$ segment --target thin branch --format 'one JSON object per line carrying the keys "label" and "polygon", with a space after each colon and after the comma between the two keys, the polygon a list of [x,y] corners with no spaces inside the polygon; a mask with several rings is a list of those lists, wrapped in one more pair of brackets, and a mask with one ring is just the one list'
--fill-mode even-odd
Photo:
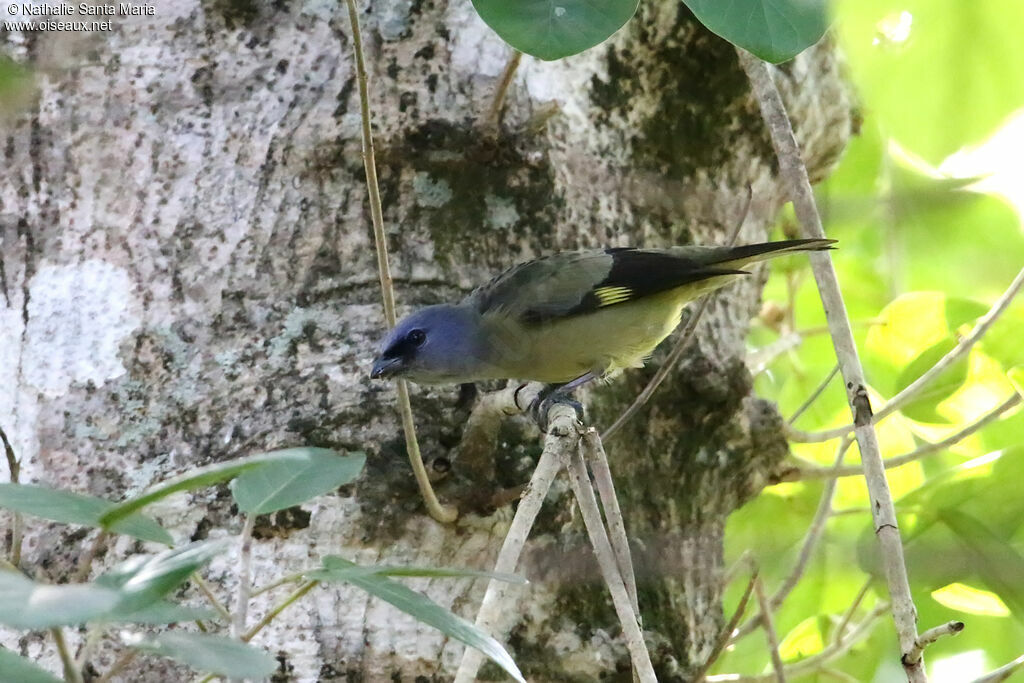
{"label": "thin branch", "polygon": [[761,622],[764,628],[767,642],[777,683],[786,683],[786,677],[783,664],[779,650],[779,643],[771,615],[772,609],[764,592],[761,580],[757,577],[754,581],[754,589],[761,612]]}
{"label": "thin branch", "polygon": [[266,615],[245,633],[241,637],[242,642],[248,642],[253,638],[264,628],[272,622],[279,614],[319,584],[318,580],[310,580],[303,584],[283,600],[268,611]]}
{"label": "thin branch", "polygon": [[919,635],[913,649],[903,657],[911,660],[912,663],[920,660],[926,647],[932,644],[941,638],[947,636],[954,636],[963,631],[965,624],[960,621],[951,621],[941,625],[927,630]]}
{"label": "thin branch", "polygon": [[108,683],[137,657],[139,653],[137,650],[128,650],[111,665],[110,669],[99,678],[94,683]]}
{"label": "thin branch", "polygon": [[79,583],[87,581],[91,570],[93,561],[105,543],[108,537],[108,532],[101,529],[83,556],[72,580],[73,583]]}
{"label": "thin branch", "polygon": [[[706,310],[710,300],[710,296],[704,296],[677,340],[672,350],[647,385],[631,404],[600,437],[605,442],[614,437],[628,420],[632,418],[648,401],[678,362],[694,337],[697,326]],[[735,226],[728,242],[728,246],[734,245],[748,213],[752,197],[752,192],[748,187],[748,193],[741,220]]]}
{"label": "thin branch", "polygon": [[869,577],[862,586],[854,600],[844,614],[836,628],[834,633],[833,642],[837,644],[843,640],[846,629],[862,602],[873,582],[873,578]]}
{"label": "thin branch", "polygon": [[297,583],[303,580],[305,576],[305,574],[301,572],[296,573],[285,576],[255,590],[251,593],[251,597],[255,597],[271,591],[286,584]]}
{"label": "thin branch", "polygon": [[485,124],[491,133],[496,135],[499,131],[507,93],[517,69],[522,59],[523,53],[513,48],[513,52],[505,66],[496,87],[494,96],[487,117]]}
{"label": "thin branch", "polygon": [[231,636],[238,639],[245,629],[251,586],[251,560],[252,538],[255,520],[255,515],[251,513],[246,515],[240,538],[240,546],[238,562],[238,584],[234,608],[234,612],[231,622]]}
{"label": "thin branch", "polygon": [[747,606],[754,589],[755,583],[758,579],[758,569],[754,567],[746,588],[733,615],[725,627],[721,630],[710,655],[692,677],[693,683],[702,683],[705,679],[706,673],[717,660],[729,643],[735,630],[746,611]]}
{"label": "thin branch", "polygon": [[635,574],[623,516],[616,495],[608,459],[596,429],[590,428],[583,435],[581,443],[584,450],[585,460],[589,463],[605,514],[612,548],[632,606],[637,618],[641,619],[639,608]]}
{"label": "thin branch", "polygon": [[839,372],[838,362],[826,377],[797,409],[787,421],[791,426],[824,392],[833,379]]}
{"label": "thin branch", "polygon": [[[1000,405],[963,429],[940,441],[925,444],[910,452],[884,460],[883,464],[886,469],[898,467],[914,462],[934,453],[942,451],[970,436],[996,420],[1005,413],[1022,402],[1021,394],[1015,393]],[[836,468],[809,466],[801,467],[793,473],[786,473],[783,478],[787,481],[857,476],[863,473],[860,466],[854,465]]]}
{"label": "thin branch", "polygon": [[973,683],[998,683],[1007,679],[1018,670],[1024,667],[1024,655],[1021,656],[1001,667],[992,671],[985,675],[974,680]]}
{"label": "thin branch", "polygon": [[[389,265],[380,194],[375,163],[368,90],[368,79],[364,59],[360,29],[354,0],[346,0],[352,31],[362,123],[362,151],[370,206],[385,315],[389,328],[393,328],[397,320],[392,278]],[[415,429],[407,385],[404,380],[397,380],[398,401],[409,459],[423,499],[430,515],[439,522],[450,523],[457,518],[458,512],[454,508],[441,505],[434,492],[423,464]]]}
{"label": "thin branch", "polygon": [[636,614],[633,609],[609,541],[579,447],[562,454],[568,458],[564,463],[569,473],[569,478],[602,575],[611,595],[613,606],[617,614],[636,675],[641,683],[658,683]]}
{"label": "thin branch", "polygon": [[207,599],[213,607],[228,625],[232,623],[232,616],[228,609],[225,607],[213,592],[209,585],[201,576],[198,572],[193,572],[191,579],[196,586]]}
{"label": "thin branch", "polygon": [[83,683],[83,679],[80,671],[76,666],[66,642],[64,636],[62,629],[58,627],[50,628],[50,632],[55,642],[63,667],[64,679],[69,683]]}
{"label": "thin branch", "polygon": [[[567,428],[575,423],[575,415],[570,407],[556,404],[549,412],[549,423],[551,427],[545,441],[544,449],[525,492],[518,506],[493,568],[496,573],[514,573],[524,546],[545,498],[559,470],[562,452],[575,446],[577,435],[575,431]],[[507,583],[492,579],[488,585],[475,621],[477,627],[501,640],[504,636],[495,632],[499,619],[509,607],[507,597],[510,587]],[[474,648],[465,648],[455,679],[455,683],[471,683],[476,680],[477,673],[483,662],[483,654]],[[511,396],[514,405],[515,391],[504,390]]]}
{"label": "thin branch", "polygon": [[[920,394],[923,389],[967,352],[982,338],[1001,315],[1005,312],[1024,284],[1024,269],[1022,269],[1009,286],[983,317],[979,319],[975,326],[968,335],[962,338],[956,346],[916,380],[887,402],[874,416],[875,423],[894,413],[911,399]],[[787,428],[787,438],[792,441],[811,443],[826,441],[842,436],[854,428],[854,425],[846,425],[842,427],[815,432],[808,432]]]}
{"label": "thin branch", "polygon": [[[22,548],[23,528],[23,519],[21,513],[12,510],[11,514],[12,519],[10,547],[8,555],[11,563],[15,566],[20,565]],[[16,456],[13,448],[4,430],[0,427],[0,441],[2,441],[10,476],[10,482],[14,484],[19,483],[20,473],[20,463]]]}
{"label": "thin branch", "polygon": [[[812,268],[825,311],[837,357],[845,382],[873,512],[876,535],[880,543],[901,654],[909,652],[917,638],[916,623],[917,613],[911,593],[894,505],[887,481],[874,426],[864,375],[834,268],[828,252],[811,252],[810,257]],[[745,50],[738,48],[739,60],[751,83],[778,158],[780,174],[788,186],[791,199],[805,237],[825,238],[807,173],[779,92],[765,63]],[[923,662],[903,664],[909,683],[927,682]]]}
{"label": "thin branch", "polygon": [[[832,504],[837,486],[837,481],[834,477],[826,482],[814,517],[805,537],[795,566],[779,588],[771,597],[769,604],[772,610],[778,609],[802,577],[832,514]],[[737,631],[733,641],[743,637],[754,630],[763,620],[764,615],[763,611]],[[834,466],[839,467],[848,449],[852,443],[852,439],[846,438],[839,446]]]}

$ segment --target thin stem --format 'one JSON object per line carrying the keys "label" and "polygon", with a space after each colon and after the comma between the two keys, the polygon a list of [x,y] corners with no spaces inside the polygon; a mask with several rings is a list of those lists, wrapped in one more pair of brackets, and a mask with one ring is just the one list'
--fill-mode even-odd
{"label": "thin stem", "polygon": [[870,587],[873,582],[873,578],[869,577],[864,583],[853,601],[841,619],[834,632],[833,642],[838,643],[843,640],[846,628],[859,608]]}
{"label": "thin stem", "polygon": [[[361,114],[362,132],[362,150],[376,250],[379,274],[386,320],[389,328],[393,328],[397,320],[392,278],[389,265],[380,194],[376,169],[368,91],[368,80],[357,13],[354,0],[346,0],[352,30]],[[430,515],[439,522],[450,523],[457,518],[458,512],[454,508],[441,505],[434,492],[423,463],[415,431],[415,427],[407,385],[404,380],[397,380],[398,401],[409,459],[420,491]]]}
{"label": "thin stem", "polygon": [[228,609],[225,607],[213,592],[209,585],[201,576],[198,572],[193,572],[191,579],[196,586],[203,594],[225,622],[229,624],[232,623],[232,616]]}
{"label": "thin stem", "polygon": [[240,637],[242,641],[247,642],[257,635],[260,631],[268,625],[283,611],[319,584],[318,580],[310,580],[303,584],[283,600],[275,606],[259,621],[244,634]]}
{"label": "thin stem", "polygon": [[83,683],[83,678],[72,657],[64,637],[62,629],[55,627],[49,630],[55,642],[63,667],[64,680],[70,683]]}
{"label": "thin stem", "polygon": [[240,535],[240,546],[238,562],[238,584],[231,625],[231,636],[238,639],[245,629],[251,586],[251,560],[252,538],[255,519],[255,514],[246,514],[242,531]]}
{"label": "thin stem", "polygon": [[495,93],[486,120],[486,125],[493,134],[497,134],[500,127],[506,96],[516,71],[522,59],[523,53],[513,48],[513,52],[505,66],[496,87]]}
{"label": "thin stem", "polygon": [[[1005,402],[963,429],[940,441],[925,444],[910,452],[884,460],[883,465],[887,469],[903,466],[945,449],[963,440],[996,420],[1005,413],[1022,402],[1021,394],[1014,393]],[[805,466],[796,471],[795,477],[786,476],[786,480],[796,479],[803,480],[856,476],[862,474],[861,467],[855,465],[835,468]]]}
{"label": "thin stem", "polygon": [[[873,514],[876,534],[880,544],[892,605],[893,616],[902,654],[909,652],[917,638],[916,622],[917,613],[911,593],[895,509],[889,488],[874,426],[864,375],[834,268],[828,252],[811,252],[810,257],[812,268],[825,311],[837,357],[846,386]],[[817,238],[825,237],[805,166],[779,92],[765,63],[745,50],[738,48],[739,60],[751,83],[778,158],[780,174],[788,186],[791,200],[806,237]],[[914,663],[903,662],[909,683],[927,682],[923,662]]]}
{"label": "thin stem", "polygon": [[754,581],[754,591],[758,601],[761,612],[761,620],[766,636],[766,641],[768,646],[777,683],[785,683],[786,679],[784,667],[779,650],[779,643],[771,614],[772,609],[764,592],[761,580],[757,577]]}
{"label": "thin stem", "polygon": [[[1001,315],[1005,312],[1024,284],[1024,269],[1022,269],[1004,292],[985,315],[976,324],[969,334],[961,339],[957,345],[926,372],[891,399],[873,416],[876,423],[895,412],[918,394],[937,377],[966,353],[982,338]],[[811,443],[826,441],[842,436],[854,428],[854,425],[846,425],[842,427],[815,432],[807,432],[787,428],[787,438],[792,441]]]}
{"label": "thin stem", "polygon": [[[575,413],[567,406],[556,404],[549,412],[550,429],[545,439],[544,449],[525,492],[518,506],[493,568],[496,573],[514,573],[526,541],[560,466],[562,450],[574,447],[576,432],[569,429],[575,420]],[[475,620],[476,627],[502,640],[502,635],[493,632],[503,612],[509,608],[508,600],[509,584],[492,579],[489,583]],[[474,648],[466,648],[455,677],[455,683],[471,683],[476,680],[478,670],[483,662],[483,654]]]}
{"label": "thin stem", "polygon": [[919,660],[922,656],[925,649],[927,647],[943,637],[957,635],[964,629],[965,625],[962,621],[951,621],[941,625],[927,630],[920,634],[912,651],[903,656],[914,661]]}
{"label": "thin stem", "polygon": [[[23,529],[23,518],[19,512],[12,512],[11,538],[8,556],[14,566],[20,565],[22,549]],[[10,482],[14,484],[19,483],[20,473],[20,463],[16,456],[13,448],[4,430],[0,427],[0,441],[2,441],[10,476]]]}
{"label": "thin stem", "polygon": [[1001,667],[992,671],[985,675],[974,680],[973,683],[998,683],[1007,679],[1018,670],[1024,667],[1024,655],[1021,656]]}
{"label": "thin stem", "polygon": [[93,561],[106,541],[109,535],[106,530],[100,530],[82,558],[71,582],[78,583],[87,581],[91,570]]}
{"label": "thin stem", "polygon": [[79,651],[75,661],[75,669],[79,671],[84,670],[89,658],[92,654],[93,650],[105,634],[106,625],[102,624],[91,624],[88,628],[85,640]]}
{"label": "thin stem", "polygon": [[301,572],[297,573],[291,574],[274,581],[252,592],[250,597],[255,597],[287,584],[296,583],[304,579],[305,574]]}
{"label": "thin stem", "polygon": [[95,683],[109,683],[112,679],[132,662],[139,654],[137,650],[129,650],[116,660],[109,670],[98,679]]}
{"label": "thin stem", "polygon": [[816,388],[786,422],[792,425],[824,392],[833,379],[839,372],[838,362],[826,377]]}
{"label": "thin stem", "polygon": [[746,588],[732,617],[720,633],[711,653],[704,663],[695,673],[692,679],[695,683],[702,683],[705,679],[706,673],[711,667],[728,645],[737,626],[744,615],[750,598],[754,589],[755,583],[758,579],[758,569],[754,567]]}
{"label": "thin stem", "polygon": [[641,683],[656,683],[657,680],[636,614],[633,609],[615,558],[586,469],[580,450],[575,448],[567,452],[568,460],[563,464],[568,468],[570,483],[574,493],[603,578],[612,598],[612,602],[620,622],[635,672]]}

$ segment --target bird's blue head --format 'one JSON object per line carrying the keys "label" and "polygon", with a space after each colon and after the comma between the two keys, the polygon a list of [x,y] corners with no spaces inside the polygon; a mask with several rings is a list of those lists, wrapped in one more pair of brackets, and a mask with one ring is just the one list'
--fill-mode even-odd
{"label": "bird's blue head", "polygon": [[425,384],[458,383],[471,382],[485,377],[486,360],[483,353],[479,313],[471,307],[445,304],[424,308],[402,319],[383,341],[370,374],[371,378],[402,378]]}

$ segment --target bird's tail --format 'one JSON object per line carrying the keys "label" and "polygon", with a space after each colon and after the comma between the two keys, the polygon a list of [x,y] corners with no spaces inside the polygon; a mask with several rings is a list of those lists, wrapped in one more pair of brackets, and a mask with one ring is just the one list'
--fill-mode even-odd
{"label": "bird's tail", "polygon": [[717,267],[732,268],[741,268],[749,264],[770,259],[789,253],[801,251],[815,251],[831,249],[836,240],[828,239],[797,239],[737,246],[713,248],[707,255],[709,259],[706,263]]}

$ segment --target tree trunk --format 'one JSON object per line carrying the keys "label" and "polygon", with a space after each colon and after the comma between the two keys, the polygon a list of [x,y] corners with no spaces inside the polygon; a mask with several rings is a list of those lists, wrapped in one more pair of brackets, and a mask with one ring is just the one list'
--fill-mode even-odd
{"label": "tree trunk", "polygon": [[[4,50],[35,71],[38,89],[29,107],[7,117],[0,187],[0,420],[24,466],[22,479],[120,500],[180,471],[290,444],[367,451],[368,468],[355,485],[257,524],[253,563],[257,586],[336,553],[359,562],[487,568],[493,561],[512,510],[469,509],[481,484],[455,466],[438,486],[441,499],[462,502],[459,522],[445,527],[426,517],[407,462],[391,384],[367,380],[369,363],[384,327],[362,163],[350,27],[343,4],[177,0],[158,4],[155,17],[116,17],[110,33],[5,33]],[[552,250],[598,245],[723,243],[741,216],[749,188],[753,199],[739,242],[762,241],[784,199],[771,148],[732,47],[702,29],[680,3],[644,2],[636,18],[605,45],[556,63],[524,58],[509,91],[503,124],[495,136],[483,124],[510,51],[475,15],[470,3],[394,0],[362,12],[384,206],[400,310],[458,298],[502,268]],[[682,680],[705,660],[722,625],[722,542],[726,515],[756,494],[786,449],[775,407],[753,396],[742,343],[765,276],[760,273],[714,296],[693,349],[652,401],[608,449],[636,552],[643,614],[661,680]],[[627,655],[572,503],[563,488],[550,499],[532,538],[521,573],[532,579],[510,617],[512,653],[531,680],[630,680]],[[351,588],[319,589],[278,618],[255,642],[279,654],[283,681],[448,680],[459,660],[461,645]],[[850,108],[831,47],[821,44],[777,72],[813,176],[827,172],[850,134]],[[172,499],[152,511],[180,541],[236,534],[241,523],[223,487]],[[456,404],[456,388],[414,389],[413,402],[424,454],[439,470],[458,442],[468,409]],[[29,519],[23,566],[44,580],[67,580],[89,542],[82,531]],[[504,427],[495,457],[497,487],[525,483],[540,447],[536,431],[516,418]],[[608,426],[651,376],[658,360],[588,394],[594,424]],[[471,620],[485,583],[444,579],[410,583]],[[0,642],[60,669],[48,638],[4,631]],[[120,680],[176,678],[168,663],[140,657]],[[207,573],[227,601],[235,586],[235,559],[225,556]],[[119,537],[95,564],[109,566],[140,547]],[[281,597],[279,592],[257,597],[250,615],[257,618]],[[108,644],[95,660],[101,674],[118,652]]]}

